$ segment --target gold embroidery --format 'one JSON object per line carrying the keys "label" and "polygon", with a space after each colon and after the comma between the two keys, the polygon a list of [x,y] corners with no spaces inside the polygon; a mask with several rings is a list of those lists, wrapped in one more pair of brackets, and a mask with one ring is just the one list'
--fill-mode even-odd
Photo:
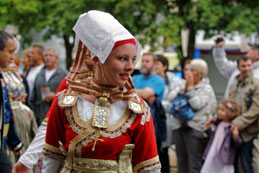
{"label": "gold embroidery", "polygon": [[[65,112],[68,120],[70,124],[74,124],[72,125],[71,126],[76,133],[80,133],[81,130],[85,130],[90,128],[94,128],[91,125],[91,119],[87,121],[82,120],[80,117],[79,112],[78,114],[77,104],[70,109],[71,108],[67,108]],[[107,134],[111,134],[110,132],[112,132],[118,129],[123,127],[120,126],[127,125],[129,128],[128,123],[126,125],[125,123],[127,119],[130,122],[131,122],[130,126],[134,120],[135,118],[136,117],[135,114],[131,115],[129,114],[132,113],[129,109],[126,109],[124,113],[120,119],[114,125],[108,126],[108,128],[104,130],[104,129],[101,130],[101,137],[103,133],[102,132],[106,131],[110,133]],[[133,120],[129,120],[128,119],[128,118],[132,118]],[[109,137],[109,135],[106,136]]]}
{"label": "gold embroidery", "polygon": [[159,162],[159,157],[157,156],[153,158],[142,162],[138,164],[134,167],[133,172],[135,173],[148,170],[150,171],[151,170],[155,170],[161,168],[160,161]]}
{"label": "gold embroidery", "polygon": [[46,143],[45,144],[43,150],[43,154],[51,158],[61,160],[65,159],[65,156],[59,148],[53,146]]}
{"label": "gold embroidery", "polygon": [[131,109],[134,113],[143,113],[143,103],[142,103],[140,98],[135,92],[134,94],[133,92],[132,97],[128,102],[128,106],[130,110]]}
{"label": "gold embroidery", "polygon": [[140,124],[143,125],[146,123],[144,122],[149,122],[150,120],[151,112],[150,111],[150,107],[146,104],[148,103],[144,102],[143,107],[143,113],[142,118]]}
{"label": "gold embroidery", "polygon": [[62,154],[62,153],[59,148],[53,146],[46,143],[44,147],[46,149],[53,152],[57,153]]}
{"label": "gold embroidery", "polygon": [[133,144],[126,144],[123,149],[122,151],[119,155],[119,172],[121,173],[125,172],[126,173],[132,173],[132,165],[131,160],[132,152],[134,148],[135,145]]}
{"label": "gold embroidery", "polygon": [[9,129],[9,125],[10,127],[9,122],[8,124],[4,124],[4,126],[3,137],[6,137],[8,135]]}
{"label": "gold embroidery", "polygon": [[92,134],[96,129],[93,128],[93,129],[90,130],[90,129],[86,131],[84,131],[77,136],[72,140],[70,141],[67,155],[63,169],[61,171],[62,173],[69,172],[72,170],[73,166],[73,159],[75,156],[76,147],[75,147],[79,142],[83,140],[83,139],[88,137],[88,135]]}
{"label": "gold embroidery", "polygon": [[92,140],[94,140],[94,144],[92,148],[92,151],[95,151],[96,142],[98,141],[103,142],[104,140],[103,139],[99,139],[100,135],[100,129],[98,129],[94,137],[92,137]]}
{"label": "gold embroidery", "polygon": [[[92,133],[88,135],[90,136],[85,136],[85,138],[79,143],[75,145],[75,152],[76,156],[81,156],[81,148],[85,147],[86,146],[95,139],[96,131],[99,128],[95,128],[91,126],[91,119],[87,121],[84,121],[80,118],[77,107],[76,103],[75,106],[66,108],[65,111],[66,116],[72,130],[78,134],[81,134],[83,130],[84,131],[92,131]],[[100,129],[100,136],[104,137],[113,138],[120,136],[121,134],[126,132],[126,131],[131,125],[134,121],[136,117],[136,114],[132,113],[133,112],[128,109],[126,109],[124,113],[120,119],[119,118],[118,122],[111,126],[110,127],[109,125],[107,129]]]}
{"label": "gold embroidery", "polygon": [[133,101],[128,101],[128,103],[129,109],[130,109],[136,113],[142,113],[143,111],[141,105],[141,103]]}
{"label": "gold embroidery", "polygon": [[105,160],[95,159],[79,158],[75,157],[74,159],[73,157],[73,169],[77,171],[84,171],[88,172],[95,173],[106,171],[112,173],[112,172],[117,173],[118,168],[118,164],[117,161],[113,160]]}
{"label": "gold embroidery", "polygon": [[98,100],[97,98],[94,107],[94,109],[92,121],[92,126],[95,127],[102,128],[106,128],[108,127],[108,123],[110,108],[110,103],[107,98],[103,97],[100,97]]}
{"label": "gold embroidery", "polygon": [[[127,110],[118,122],[119,123],[124,123],[120,126],[119,126],[115,124],[113,126],[109,126],[106,130],[102,130],[101,132],[101,136],[105,137],[114,138],[120,136],[121,134],[126,132],[126,131],[131,125],[134,121],[136,117],[136,114],[131,114],[133,113],[129,110]],[[125,115],[127,116],[124,116]]]}
{"label": "gold embroidery", "polygon": [[75,105],[78,95],[77,93],[65,93],[64,92],[63,97],[59,103],[59,106],[62,107],[69,107]]}
{"label": "gold embroidery", "polygon": [[[72,156],[72,153],[69,153],[67,156],[64,167],[62,168],[61,173],[66,173],[71,171],[72,170],[78,171],[82,171],[94,173],[104,172],[111,173],[132,173],[131,155],[134,147],[134,144],[126,144],[123,149],[121,153],[119,155],[119,161],[113,160],[109,160],[93,159],[76,157],[70,158],[68,158]],[[74,140],[73,144],[74,144],[79,141],[80,138],[78,138]],[[70,163],[67,162],[70,161]]]}

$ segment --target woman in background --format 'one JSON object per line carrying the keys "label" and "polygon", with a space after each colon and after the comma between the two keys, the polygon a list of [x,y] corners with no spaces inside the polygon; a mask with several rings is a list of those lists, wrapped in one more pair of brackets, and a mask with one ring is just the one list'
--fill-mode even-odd
{"label": "woman in background", "polygon": [[28,72],[31,65],[30,56],[29,58],[30,50],[31,49],[27,49],[23,51],[22,55],[21,62],[23,66],[22,75],[24,77],[26,77]]}
{"label": "woman in background", "polygon": [[[5,84],[8,91],[8,94],[14,119],[16,129],[19,136],[20,137],[23,144],[22,153],[26,150],[28,146],[31,142],[35,135],[37,130],[37,126],[35,116],[31,109],[27,106],[24,103],[26,99],[27,94],[23,83],[23,80],[19,74],[18,69],[18,68],[14,62],[15,61],[15,57],[11,57],[10,61],[9,62],[9,67],[5,69],[2,73]],[[10,151],[11,155],[11,159],[13,164],[16,163],[19,157],[14,157]]]}
{"label": "woman in background", "polygon": [[[188,98],[188,101],[191,107],[195,112],[194,117],[190,120],[182,122],[177,118],[173,117],[172,125],[173,131],[173,140],[176,146],[176,151],[178,167],[178,173],[200,173],[201,168],[202,164],[202,145],[205,126],[206,121],[215,113],[216,107],[216,99],[213,88],[212,88],[207,77],[208,72],[208,68],[207,64],[204,60],[200,59],[194,59],[184,65],[184,74],[185,84],[181,92],[186,94]],[[174,96],[178,96],[172,90]]]}
{"label": "woman in background", "polygon": [[162,173],[169,173],[170,171],[169,159],[168,152],[168,148],[173,144],[172,137],[172,125],[171,127],[172,116],[170,115],[170,111],[171,101],[169,95],[170,91],[174,91],[177,93],[180,91],[183,81],[175,76],[173,72],[169,72],[168,69],[168,59],[164,56],[160,54],[156,55],[156,57],[155,72],[163,78],[164,78],[165,82],[165,89],[162,101],[162,104],[165,110],[166,114],[167,136],[166,141],[162,141],[162,145],[159,149],[159,156],[162,167],[161,170]]}

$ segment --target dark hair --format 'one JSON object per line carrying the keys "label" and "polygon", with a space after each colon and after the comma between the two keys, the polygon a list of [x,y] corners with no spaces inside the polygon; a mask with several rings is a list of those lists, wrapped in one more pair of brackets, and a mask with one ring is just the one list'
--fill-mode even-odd
{"label": "dark hair", "polygon": [[187,58],[183,60],[182,59],[181,65],[182,63],[182,72],[183,76],[182,74],[183,79],[185,79],[184,75],[185,77],[184,72],[184,70],[185,66],[191,63],[192,59]]}
{"label": "dark hair", "polygon": [[159,61],[164,65],[162,66],[166,66],[167,67],[165,71],[169,70],[168,69],[169,63],[168,64],[168,59],[164,56],[160,54],[157,54],[156,57],[156,61]]}
{"label": "dark hair", "polygon": [[0,50],[2,51],[6,46],[8,39],[13,39],[13,36],[6,32],[2,30],[0,30]]}
{"label": "dark hair", "polygon": [[242,56],[238,57],[236,61],[237,61],[237,64],[238,66],[241,60],[246,61],[251,60],[251,58],[245,55],[246,56]]}
{"label": "dark hair", "polygon": [[191,58],[182,58],[181,60],[180,58],[180,63],[179,63],[181,67],[182,71],[183,71],[186,64],[190,64],[190,61],[193,59]]}
{"label": "dark hair", "polygon": [[44,53],[44,46],[40,44],[33,44],[32,47],[35,48],[35,47],[38,48],[38,53],[42,55],[43,57]]}

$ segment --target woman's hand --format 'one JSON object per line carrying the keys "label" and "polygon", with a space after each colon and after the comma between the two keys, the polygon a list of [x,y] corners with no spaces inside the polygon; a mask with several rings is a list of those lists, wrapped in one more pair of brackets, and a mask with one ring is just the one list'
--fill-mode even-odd
{"label": "woman's hand", "polygon": [[194,87],[194,83],[193,74],[192,75],[191,71],[185,71],[184,75],[186,82],[185,90],[187,90],[185,91],[189,90],[189,89]]}
{"label": "woman's hand", "polygon": [[29,173],[29,168],[28,168],[20,162],[18,161],[14,166],[12,172],[13,173]]}

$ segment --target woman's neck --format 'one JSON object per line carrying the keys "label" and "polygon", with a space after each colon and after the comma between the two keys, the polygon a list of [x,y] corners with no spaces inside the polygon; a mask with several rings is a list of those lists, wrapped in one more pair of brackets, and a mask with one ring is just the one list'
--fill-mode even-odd
{"label": "woman's neck", "polygon": [[[110,84],[109,82],[105,76],[104,72],[101,66],[101,65],[97,68],[96,68],[94,76],[94,80],[98,82],[98,84],[105,86],[107,86],[107,85],[111,86],[111,82]],[[115,85],[114,87],[116,87]]]}
{"label": "woman's neck", "polygon": [[96,97],[92,95],[88,95],[83,93],[80,93],[80,96],[86,100],[93,104],[95,104]]}

